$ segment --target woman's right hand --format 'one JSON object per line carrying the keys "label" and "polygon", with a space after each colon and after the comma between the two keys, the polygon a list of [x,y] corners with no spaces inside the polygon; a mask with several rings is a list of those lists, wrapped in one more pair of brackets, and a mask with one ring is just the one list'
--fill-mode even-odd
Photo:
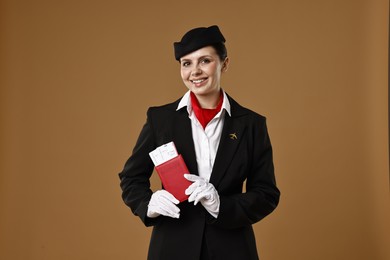
{"label": "woman's right hand", "polygon": [[175,218],[179,218],[180,214],[180,209],[175,205],[179,204],[179,202],[172,194],[165,190],[159,190],[155,192],[154,192],[148,205],[147,217],[151,218],[155,218],[161,215],[170,217]]}

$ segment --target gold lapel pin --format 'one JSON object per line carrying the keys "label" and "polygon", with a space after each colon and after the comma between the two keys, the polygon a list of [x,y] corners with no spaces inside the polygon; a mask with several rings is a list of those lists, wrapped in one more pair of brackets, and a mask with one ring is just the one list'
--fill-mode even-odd
{"label": "gold lapel pin", "polygon": [[236,133],[231,133],[233,134],[229,134],[230,139],[235,140],[237,140],[237,136]]}

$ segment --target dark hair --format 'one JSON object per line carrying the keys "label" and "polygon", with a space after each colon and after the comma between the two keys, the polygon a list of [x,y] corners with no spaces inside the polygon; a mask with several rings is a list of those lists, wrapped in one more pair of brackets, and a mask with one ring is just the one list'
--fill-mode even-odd
{"label": "dark hair", "polygon": [[[227,50],[225,44],[222,42],[218,42],[220,43],[215,43],[208,45],[214,48],[217,54],[222,62],[225,61],[225,60],[227,56]],[[180,64],[180,59],[179,62]]]}
{"label": "dark hair", "polygon": [[218,42],[220,43],[215,43],[210,45],[215,49],[217,54],[222,62],[223,61],[226,59],[227,55],[227,50],[225,44],[222,42]]}

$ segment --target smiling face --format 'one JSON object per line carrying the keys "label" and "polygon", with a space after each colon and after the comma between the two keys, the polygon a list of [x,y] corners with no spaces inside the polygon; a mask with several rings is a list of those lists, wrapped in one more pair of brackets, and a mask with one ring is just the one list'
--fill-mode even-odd
{"label": "smiling face", "polygon": [[220,91],[220,85],[221,73],[227,70],[228,62],[228,57],[222,62],[220,58],[213,47],[207,46],[181,57],[180,61],[181,67],[181,76],[184,83],[187,87],[190,90],[195,94],[201,106],[205,108],[214,108],[218,102]]}

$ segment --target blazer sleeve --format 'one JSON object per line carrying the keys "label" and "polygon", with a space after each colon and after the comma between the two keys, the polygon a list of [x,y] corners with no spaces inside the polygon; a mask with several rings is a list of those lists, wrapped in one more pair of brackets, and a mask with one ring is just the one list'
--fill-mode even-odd
{"label": "blazer sleeve", "polygon": [[251,162],[248,169],[246,183],[246,193],[238,192],[235,194],[220,196],[220,211],[217,219],[214,219],[214,224],[224,228],[235,228],[254,224],[262,219],[272,212],[277,206],[279,202],[280,192],[276,185],[273,161],[272,148],[267,129],[265,118],[260,116],[255,118],[252,128],[249,132],[248,137],[249,147]]}
{"label": "blazer sleeve", "polygon": [[123,171],[119,174],[120,182],[120,186],[122,190],[122,198],[126,205],[129,206],[133,213],[141,219],[146,226],[150,226],[158,222],[159,218],[148,218],[146,214],[147,212],[148,204],[153,193],[150,187],[150,182],[149,180],[153,172],[154,166],[149,156],[149,152],[155,149],[155,144],[153,134],[152,120],[150,115],[152,110],[150,108],[147,113],[147,120],[141,131],[135,146],[131,155],[125,164]]}

